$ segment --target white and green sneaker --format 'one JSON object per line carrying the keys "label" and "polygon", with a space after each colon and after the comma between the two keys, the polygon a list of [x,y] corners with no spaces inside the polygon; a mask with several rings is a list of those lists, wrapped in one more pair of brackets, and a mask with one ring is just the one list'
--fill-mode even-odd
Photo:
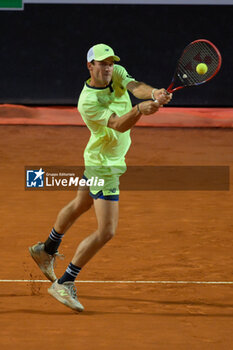
{"label": "white and green sneaker", "polygon": [[31,247],[29,247],[29,251],[32,257],[39,267],[43,273],[50,281],[54,282],[57,278],[54,272],[54,266],[55,260],[57,256],[62,257],[58,252],[52,255],[48,254],[44,249],[44,243],[38,242],[40,243],[38,243]]}
{"label": "white and green sneaker", "polygon": [[74,284],[74,282],[69,281],[62,283],[64,284],[59,284],[57,280],[56,280],[48,290],[48,293],[60,302],[72,309],[77,311],[82,312],[84,309],[83,305],[79,302],[77,296],[76,292],[76,288]]}

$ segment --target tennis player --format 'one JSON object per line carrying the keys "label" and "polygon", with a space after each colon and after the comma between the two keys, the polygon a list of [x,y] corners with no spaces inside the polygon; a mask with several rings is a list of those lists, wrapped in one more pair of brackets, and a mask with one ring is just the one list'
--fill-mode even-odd
{"label": "tennis player", "polygon": [[[77,298],[76,289],[74,285],[75,280],[81,270],[96,253],[114,236],[118,222],[119,178],[126,170],[125,157],[131,143],[130,130],[143,115],[150,115],[158,111],[160,106],[168,103],[172,99],[172,94],[167,94],[165,89],[157,89],[136,80],[129,75],[123,66],[114,63],[121,60],[108,45],[98,44],[89,49],[87,56],[87,67],[91,77],[86,81],[78,101],[78,109],[84,121],[91,132],[91,136],[84,152],[85,168],[84,179],[89,179],[93,176],[102,179],[104,184],[101,188],[93,187],[78,190],[76,198],[61,210],[58,215],[53,228],[45,242],[36,244],[29,248],[32,257],[46,277],[54,283],[48,290],[52,296],[65,305],[77,311],[83,311],[84,308]],[[58,248],[65,233],[76,220],[80,216],[90,209],[94,205],[98,226],[96,231],[92,233],[79,244],[72,260],[63,274],[58,280],[54,272],[54,261],[58,255]],[[133,107],[127,89],[137,98],[145,100]]]}

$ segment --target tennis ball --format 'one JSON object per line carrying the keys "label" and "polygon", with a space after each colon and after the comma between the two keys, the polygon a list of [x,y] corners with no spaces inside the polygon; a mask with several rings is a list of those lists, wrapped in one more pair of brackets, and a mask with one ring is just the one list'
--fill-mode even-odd
{"label": "tennis ball", "polygon": [[208,70],[208,68],[206,64],[205,63],[201,63],[197,65],[196,68],[196,72],[201,75],[206,74],[206,73]]}

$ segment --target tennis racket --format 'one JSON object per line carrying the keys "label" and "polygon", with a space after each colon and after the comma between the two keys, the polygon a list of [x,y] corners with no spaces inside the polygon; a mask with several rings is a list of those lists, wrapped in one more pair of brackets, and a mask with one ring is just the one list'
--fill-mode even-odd
{"label": "tennis racket", "polygon": [[[192,42],[185,48],[179,60],[178,61],[174,76],[167,90],[170,93],[181,89],[186,87],[195,86],[202,84],[210,80],[217,74],[220,69],[222,61],[221,55],[219,51],[213,43],[207,40],[203,39],[199,39]],[[204,68],[208,70],[204,74],[202,70],[201,74],[197,72],[198,68],[196,67],[200,64],[204,64]]]}

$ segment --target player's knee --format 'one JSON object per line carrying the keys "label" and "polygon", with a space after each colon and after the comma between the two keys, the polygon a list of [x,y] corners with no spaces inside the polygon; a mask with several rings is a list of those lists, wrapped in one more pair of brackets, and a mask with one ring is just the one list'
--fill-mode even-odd
{"label": "player's knee", "polygon": [[104,243],[106,243],[112,239],[115,235],[115,232],[116,230],[113,224],[108,224],[104,226],[105,227],[99,230],[99,235],[101,239]]}

